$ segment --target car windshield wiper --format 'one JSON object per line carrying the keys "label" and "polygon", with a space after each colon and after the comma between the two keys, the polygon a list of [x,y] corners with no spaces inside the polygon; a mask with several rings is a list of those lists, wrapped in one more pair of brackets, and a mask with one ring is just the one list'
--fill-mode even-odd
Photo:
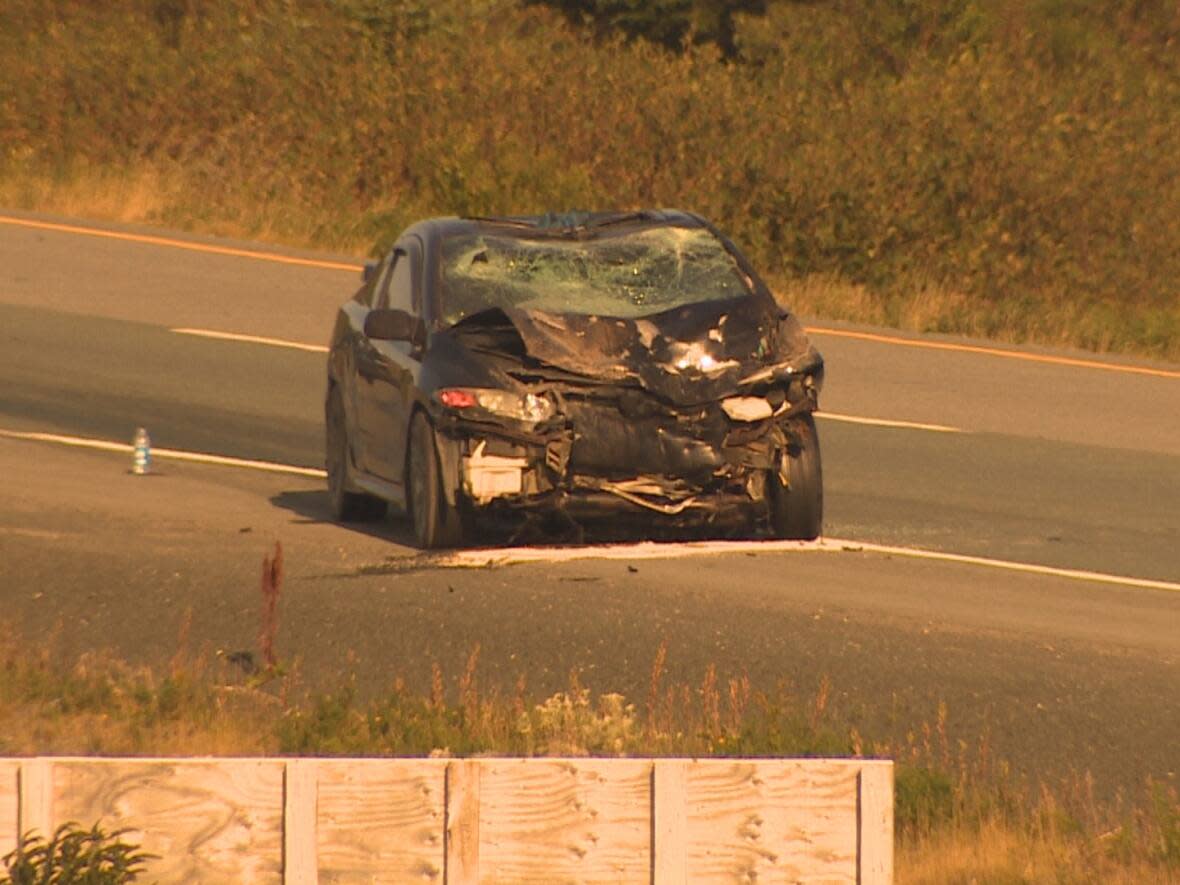
{"label": "car windshield wiper", "polygon": [[573,237],[591,235],[599,229],[637,221],[657,221],[657,216],[650,212],[641,210],[618,213],[599,218],[588,212],[572,211],[562,214],[550,213],[535,219],[526,220],[518,218],[487,216],[462,216],[463,220],[472,221],[530,231],[539,235]]}
{"label": "car windshield wiper", "polygon": [[532,230],[536,230],[536,225],[532,222],[512,218],[488,216],[461,216],[462,220],[493,224],[521,229]]}
{"label": "car windshield wiper", "polygon": [[607,227],[634,221],[644,221],[655,220],[656,216],[649,212],[643,210],[630,212],[622,213],[605,218],[587,226],[595,228]]}

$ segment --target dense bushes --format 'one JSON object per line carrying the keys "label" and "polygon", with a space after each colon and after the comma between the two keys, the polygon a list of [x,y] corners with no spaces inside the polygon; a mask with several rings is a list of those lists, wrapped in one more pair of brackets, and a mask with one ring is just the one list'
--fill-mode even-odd
{"label": "dense bushes", "polygon": [[97,6],[77,0],[8,0],[0,33],[0,202],[81,209],[104,182],[135,199],[96,200],[96,212],[340,248],[369,248],[418,215],[656,204],[689,207],[715,218],[804,310],[851,318],[1180,357],[1180,8],[1166,0],[991,2],[981,0],[770,2],[765,15],[732,14],[734,60],[710,43],[675,49],[599,26],[584,30],[547,5],[506,0],[235,0],[211,5],[184,0],[117,0]]}

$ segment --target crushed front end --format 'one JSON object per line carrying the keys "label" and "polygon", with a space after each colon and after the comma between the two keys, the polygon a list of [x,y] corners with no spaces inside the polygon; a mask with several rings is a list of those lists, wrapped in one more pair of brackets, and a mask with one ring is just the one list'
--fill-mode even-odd
{"label": "crushed front end", "polygon": [[772,508],[773,488],[790,486],[790,460],[817,404],[823,381],[823,359],[809,345],[783,361],[768,346],[755,364],[745,361],[721,367],[684,364],[684,347],[661,353],[652,335],[645,345],[643,362],[653,363],[668,383],[658,384],[631,345],[622,360],[600,341],[595,349],[600,362],[597,377],[539,360],[532,354],[546,351],[521,318],[501,316],[461,331],[470,347],[495,368],[496,388],[441,386],[431,395],[445,491],[477,512],[502,514],[560,512],[576,520],[635,517],[646,525],[704,525],[741,530],[764,523]]}

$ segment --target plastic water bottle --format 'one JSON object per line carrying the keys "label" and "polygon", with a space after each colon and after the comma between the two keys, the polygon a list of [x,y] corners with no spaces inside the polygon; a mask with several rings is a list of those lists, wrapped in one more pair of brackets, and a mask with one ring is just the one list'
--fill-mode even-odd
{"label": "plastic water bottle", "polygon": [[145,428],[139,427],[135,432],[133,443],[134,451],[132,473],[139,475],[148,474],[151,470],[151,445],[150,438]]}

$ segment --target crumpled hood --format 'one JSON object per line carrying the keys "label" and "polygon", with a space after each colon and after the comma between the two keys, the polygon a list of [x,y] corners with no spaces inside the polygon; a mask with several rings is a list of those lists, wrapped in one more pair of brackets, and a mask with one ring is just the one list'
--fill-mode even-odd
{"label": "crumpled hood", "polygon": [[463,327],[476,328],[502,314],[518,332],[527,355],[539,362],[577,374],[609,381],[636,381],[655,394],[681,405],[713,402],[737,391],[754,376],[763,381],[771,375],[802,373],[818,368],[823,363],[793,315],[781,313],[772,302],[742,297],[733,301],[696,303],[639,319],[549,313],[501,307],[468,317],[451,330],[462,334]]}

